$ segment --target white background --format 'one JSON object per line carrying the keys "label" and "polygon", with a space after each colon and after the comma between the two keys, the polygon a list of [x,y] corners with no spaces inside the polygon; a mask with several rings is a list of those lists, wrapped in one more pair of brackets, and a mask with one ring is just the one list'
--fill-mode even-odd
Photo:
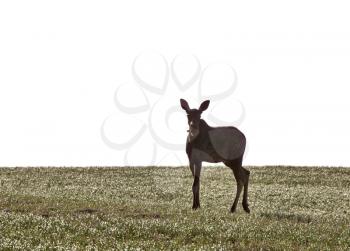
{"label": "white background", "polygon": [[[101,140],[100,129],[102,121],[116,110],[113,100],[114,92],[120,83],[132,83],[131,66],[134,58],[141,52],[151,50],[159,52],[170,61],[179,53],[194,53],[204,65],[214,61],[226,62],[234,67],[238,76],[238,85],[234,95],[244,104],[246,116],[240,127],[246,134],[249,142],[249,150],[244,165],[280,164],[350,166],[350,25],[349,4],[345,1],[153,1],[71,1],[0,1],[0,166],[67,165],[124,165],[124,152],[111,149]],[[178,104],[178,96],[167,100],[173,104]],[[137,150],[141,160],[149,153]],[[127,131],[129,127],[125,123],[117,129]],[[184,152],[179,152],[179,159],[185,160]],[[194,98],[192,104],[200,104]]]}

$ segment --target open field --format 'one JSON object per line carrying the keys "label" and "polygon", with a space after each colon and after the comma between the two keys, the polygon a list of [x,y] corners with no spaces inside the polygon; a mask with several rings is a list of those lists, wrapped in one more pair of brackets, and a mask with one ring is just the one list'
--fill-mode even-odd
{"label": "open field", "polygon": [[270,250],[350,250],[350,169],[340,168],[263,167],[247,167],[251,172],[249,196],[251,214],[246,214],[240,204],[235,215],[229,212],[236,187],[232,172],[226,167],[204,167],[201,179],[201,210],[192,211],[192,179],[188,167],[169,168],[161,167],[145,167],[138,168],[0,168],[0,250],[46,250],[51,247],[57,250],[95,250],[116,249],[187,250],[257,250],[261,249]]}

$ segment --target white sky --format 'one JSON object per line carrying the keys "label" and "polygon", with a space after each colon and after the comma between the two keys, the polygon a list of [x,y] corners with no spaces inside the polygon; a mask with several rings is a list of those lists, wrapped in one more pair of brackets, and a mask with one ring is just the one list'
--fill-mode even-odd
{"label": "white sky", "polygon": [[[245,165],[281,164],[286,165],[350,165],[350,86],[350,18],[348,1],[116,1],[0,1],[0,166],[65,165],[125,165],[125,158],[129,164],[149,164],[152,158],[156,164],[186,164],[185,152],[165,149],[150,136],[149,125],[164,139],[176,143],[185,141],[186,129],[184,114],[174,112],[167,127],[162,122],[161,109],[177,106],[181,97],[186,97],[193,106],[199,105],[200,101],[192,92],[183,93],[170,81],[166,92],[159,96],[145,92],[151,108],[155,102],[159,102],[153,111],[156,117],[152,117],[149,110],[139,114],[129,115],[119,111],[113,101],[116,88],[122,85],[127,86],[118,100],[134,105],[144,98],[132,75],[132,63],[136,56],[144,52],[155,52],[163,55],[169,65],[176,55],[196,55],[204,69],[208,65],[214,64],[213,76],[217,73],[218,84],[231,81],[229,73],[216,65],[233,66],[237,75],[237,87],[229,100],[240,101],[244,107],[244,120],[238,127],[246,134],[249,144]],[[100,127],[106,118],[109,137],[125,140],[145,124],[147,133],[129,151],[112,149],[101,140]],[[161,82],[165,74],[160,61],[150,59],[153,69],[159,69]],[[179,61],[179,77],[184,76],[194,63],[183,64]],[[210,84],[215,77],[208,77],[207,91],[214,90]],[[157,80],[155,72],[144,72],[148,76]],[[221,112],[229,113],[236,109],[222,108]],[[138,72],[147,71],[147,59],[144,67]],[[220,118],[219,105],[216,114]],[[152,153],[155,145],[157,152]]]}

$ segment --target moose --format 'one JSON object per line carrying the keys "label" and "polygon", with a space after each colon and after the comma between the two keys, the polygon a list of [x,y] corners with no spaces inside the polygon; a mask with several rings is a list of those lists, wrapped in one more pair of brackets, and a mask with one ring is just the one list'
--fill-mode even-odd
{"label": "moose", "polygon": [[250,213],[248,202],[248,185],[250,172],[242,167],[242,159],[244,154],[246,143],[246,137],[242,132],[233,126],[217,127],[210,127],[201,117],[202,112],[208,108],[210,102],[209,100],[203,101],[198,109],[191,109],[187,101],[183,99],[180,99],[181,108],[186,111],[189,125],[186,147],[186,151],[189,161],[189,165],[194,181],[192,186],[193,198],[193,204],[192,209],[196,210],[196,209],[200,208],[200,200],[199,196],[200,186],[200,177],[202,165],[202,162],[217,163],[222,162],[232,170],[237,184],[236,195],[231,210],[232,213],[236,211],[237,205],[243,188],[244,189],[242,205],[245,212]]}

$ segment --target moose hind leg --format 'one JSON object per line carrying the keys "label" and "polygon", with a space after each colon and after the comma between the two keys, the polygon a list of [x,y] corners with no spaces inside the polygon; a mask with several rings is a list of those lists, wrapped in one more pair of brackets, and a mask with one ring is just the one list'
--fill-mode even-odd
{"label": "moose hind leg", "polygon": [[242,166],[242,157],[241,157],[232,161],[226,162],[224,163],[228,166],[233,170],[233,173],[237,183],[237,189],[235,199],[231,208],[231,212],[235,212],[242,190],[244,187],[243,203],[243,207],[246,212],[250,212],[249,211],[247,200],[248,184],[249,175],[249,171],[245,170]]}
{"label": "moose hind leg", "polygon": [[241,192],[243,187],[243,183],[239,180],[237,180],[237,187],[236,194],[233,204],[231,208],[231,211],[232,213],[236,211],[237,206]]}
{"label": "moose hind leg", "polygon": [[250,213],[250,211],[248,201],[248,192],[249,178],[250,172],[242,167],[243,172],[245,177],[244,183],[243,200],[242,204],[243,208],[246,211],[244,212]]}

